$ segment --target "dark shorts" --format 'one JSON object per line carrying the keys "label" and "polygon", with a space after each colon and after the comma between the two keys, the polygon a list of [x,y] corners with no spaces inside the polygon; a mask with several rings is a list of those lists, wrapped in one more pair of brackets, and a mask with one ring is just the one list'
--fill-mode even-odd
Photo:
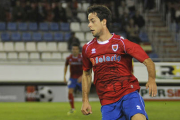
{"label": "dark shorts", "polygon": [[148,120],[148,118],[147,114],[145,110],[145,106],[144,101],[143,99],[137,91],[136,91],[134,92],[133,92],[124,96],[118,101],[114,103],[102,106],[101,109],[102,116],[102,120],[131,120],[131,117],[136,114],[139,113],[145,115],[147,120]]}

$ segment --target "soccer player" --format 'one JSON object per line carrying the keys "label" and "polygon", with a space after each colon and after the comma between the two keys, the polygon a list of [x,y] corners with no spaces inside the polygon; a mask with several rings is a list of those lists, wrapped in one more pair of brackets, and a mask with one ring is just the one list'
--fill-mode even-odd
{"label": "soccer player", "polygon": [[96,89],[98,95],[100,100],[101,106],[102,120],[147,120],[148,118],[147,114],[144,107],[144,102],[142,98],[138,92],[140,88],[137,78],[132,74],[132,59],[133,57],[144,64],[147,68],[148,74],[148,81],[145,87],[149,88],[149,93],[152,97],[156,96],[157,92],[157,86],[155,80],[155,66],[153,62],[139,45],[128,40],[120,36],[110,32],[108,28],[110,23],[111,17],[111,12],[106,6],[100,5],[95,5],[89,7],[87,11],[89,23],[88,26],[91,30],[92,34],[95,38],[83,46],[82,54],[83,58],[83,69],[82,90],[83,100],[81,111],[84,115],[92,114],[91,104],[90,106],[88,95],[90,90],[91,84],[91,71],[93,67],[94,75],[94,82]]}
{"label": "soccer player", "polygon": [[80,51],[79,49],[79,45],[77,43],[73,43],[72,46],[72,54],[66,58],[65,66],[64,71],[64,80],[65,84],[67,82],[66,77],[67,70],[68,68],[68,64],[70,67],[70,78],[68,82],[68,97],[71,108],[71,110],[67,113],[68,115],[72,114],[76,112],[75,110],[74,103],[74,95],[73,97],[74,90],[75,88],[80,90],[80,91],[82,90],[82,86],[81,83],[83,70],[82,69],[82,56],[79,51]]}

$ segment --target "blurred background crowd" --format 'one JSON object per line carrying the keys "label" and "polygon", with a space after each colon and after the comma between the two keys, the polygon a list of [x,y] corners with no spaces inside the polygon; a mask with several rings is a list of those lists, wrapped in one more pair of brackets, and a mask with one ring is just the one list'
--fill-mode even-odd
{"label": "blurred background crowd", "polygon": [[[139,44],[144,43],[151,45],[153,52],[157,52],[153,46],[152,41],[149,39],[152,35],[148,33],[146,28],[151,28],[150,20],[147,16],[152,14],[156,16],[160,15],[164,17],[161,23],[163,23],[162,27],[163,26],[169,27],[171,31],[178,33],[174,35],[176,40],[179,39],[178,34],[180,31],[180,0],[0,0],[0,24],[1,42],[11,41],[15,42],[13,38],[15,35],[15,41],[30,41],[30,42],[34,41],[36,42],[43,41],[47,42],[46,39],[50,41],[60,42],[65,41],[67,44],[67,50],[71,50],[71,45],[73,41],[78,42],[78,44],[82,46],[83,44],[92,39],[92,35],[90,38],[90,32],[87,27],[88,23],[86,11],[89,6],[95,4],[104,4],[111,10],[112,14],[112,20],[111,24],[110,31],[129,39],[131,41]],[[37,41],[36,39],[38,32],[40,37]],[[169,21],[168,25],[163,24],[167,21]],[[29,29],[34,26],[37,26],[37,28]],[[23,25],[23,29],[20,29],[22,24]],[[60,28],[64,25],[65,24],[64,28]],[[47,29],[44,30],[45,25]],[[157,25],[160,26],[160,24]],[[43,29],[40,28],[43,27]]]}

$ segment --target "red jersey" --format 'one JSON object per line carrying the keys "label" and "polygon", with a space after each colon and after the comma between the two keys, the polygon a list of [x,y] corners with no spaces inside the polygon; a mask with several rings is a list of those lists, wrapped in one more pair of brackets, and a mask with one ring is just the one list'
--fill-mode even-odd
{"label": "red jersey", "polygon": [[118,101],[123,96],[132,92],[140,89],[140,87],[137,79],[132,73],[132,56],[141,62],[142,62],[146,59],[149,58],[147,54],[145,52],[139,45],[132,42],[118,35],[113,34],[113,35],[109,40],[101,42],[99,41],[95,38],[94,39],[83,46],[82,54],[83,56],[83,71],[87,71],[93,68],[94,74],[94,83],[96,87],[96,90],[100,100],[102,106],[103,105],[110,104]]}
{"label": "red jersey", "polygon": [[72,54],[66,58],[66,60],[65,65],[67,65],[65,66],[70,65],[70,78],[75,78],[75,79],[79,78],[82,74],[83,73],[82,66],[82,55],[80,54],[79,53],[78,57],[74,57]]}

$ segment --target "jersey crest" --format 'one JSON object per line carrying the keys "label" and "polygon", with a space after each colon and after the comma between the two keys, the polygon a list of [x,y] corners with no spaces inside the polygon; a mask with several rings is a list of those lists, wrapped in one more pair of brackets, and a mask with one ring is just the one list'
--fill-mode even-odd
{"label": "jersey crest", "polygon": [[114,44],[113,46],[112,44],[112,49],[115,53],[118,49],[118,44]]}

